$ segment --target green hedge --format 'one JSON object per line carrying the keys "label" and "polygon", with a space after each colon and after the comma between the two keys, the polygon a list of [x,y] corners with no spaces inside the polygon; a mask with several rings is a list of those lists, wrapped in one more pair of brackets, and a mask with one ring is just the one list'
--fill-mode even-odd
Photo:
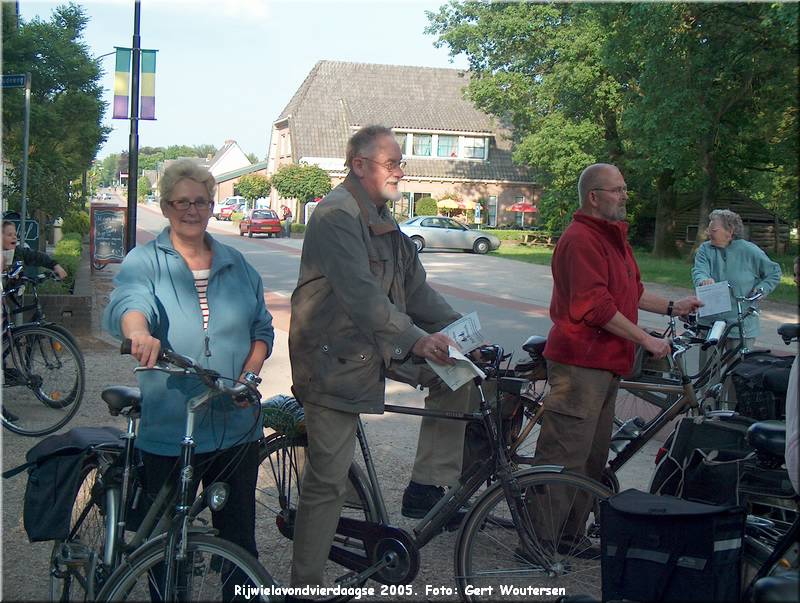
{"label": "green hedge", "polygon": [[62,233],[65,235],[69,233],[76,233],[82,237],[89,233],[90,225],[90,219],[88,213],[84,211],[73,211],[63,218]]}
{"label": "green hedge", "polygon": [[244,218],[244,213],[242,212],[233,212],[230,217],[231,222],[238,225],[238,223],[242,221]]}
{"label": "green hedge", "polygon": [[549,233],[551,231],[541,230],[533,231],[529,229],[527,230],[505,229],[495,229],[481,228],[481,230],[495,235],[502,241],[521,241],[523,234],[529,234],[533,232]]}
{"label": "green hedge", "polygon": [[65,269],[67,273],[66,279],[60,283],[53,281],[45,281],[39,288],[40,294],[63,294],[72,292],[77,271],[79,267],[82,250],[81,235],[74,233],[69,233],[56,244],[53,255],[53,259]]}
{"label": "green hedge", "polygon": [[[291,225],[291,232],[294,233],[304,233],[306,228],[305,224],[294,223],[294,221]],[[285,230],[285,222],[282,222],[282,226]]]}

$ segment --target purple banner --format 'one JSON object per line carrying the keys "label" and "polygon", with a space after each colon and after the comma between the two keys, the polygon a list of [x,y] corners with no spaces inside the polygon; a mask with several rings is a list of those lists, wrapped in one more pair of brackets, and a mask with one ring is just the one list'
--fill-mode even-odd
{"label": "purple banner", "polygon": [[145,120],[155,120],[155,96],[141,96],[141,102],[140,119]]}
{"label": "purple banner", "polygon": [[128,117],[128,96],[114,95],[114,102],[113,119],[124,119]]}

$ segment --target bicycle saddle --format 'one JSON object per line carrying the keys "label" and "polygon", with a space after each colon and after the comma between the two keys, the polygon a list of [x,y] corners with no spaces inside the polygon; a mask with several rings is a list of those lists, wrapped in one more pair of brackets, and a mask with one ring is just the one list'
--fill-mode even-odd
{"label": "bicycle saddle", "polygon": [[137,411],[141,408],[141,392],[139,388],[123,386],[112,386],[102,391],[101,396],[106,403],[112,416],[117,416],[122,411],[128,408],[132,408]]}
{"label": "bicycle saddle", "polygon": [[782,338],[785,343],[788,344],[794,339],[797,339],[800,335],[800,323],[785,323],[778,327],[777,332]]}
{"label": "bicycle saddle", "polygon": [[544,337],[536,335],[529,337],[523,345],[522,349],[530,354],[536,354],[541,355],[544,349],[547,339]]}
{"label": "bicycle saddle", "polygon": [[749,444],[758,451],[763,452],[779,457],[784,457],[786,431],[785,422],[770,420],[755,423],[748,428],[746,437]]}

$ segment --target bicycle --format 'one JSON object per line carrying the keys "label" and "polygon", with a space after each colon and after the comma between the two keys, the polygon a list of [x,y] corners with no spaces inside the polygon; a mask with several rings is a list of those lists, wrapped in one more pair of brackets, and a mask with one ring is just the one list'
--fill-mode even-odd
{"label": "bicycle", "polygon": [[[14,433],[27,436],[41,436],[55,432],[68,423],[78,411],[84,394],[85,380],[84,359],[75,339],[67,330],[44,319],[36,286],[51,276],[41,275],[36,279],[25,277],[22,262],[16,262],[3,277],[3,357],[4,393],[2,405],[2,425]],[[31,322],[15,325],[11,316],[34,310]],[[31,286],[34,302],[26,306],[21,298],[27,285]]]}
{"label": "bicycle", "polygon": [[[745,346],[743,331],[744,320],[752,314],[758,314],[756,304],[765,294],[760,290],[750,296],[734,297],[737,310],[737,322],[725,324],[723,332],[717,331],[712,337],[714,344],[706,343],[713,327],[699,324],[693,315],[684,319],[686,331],[680,336],[691,345],[703,345],[703,351],[710,349],[705,361],[695,374],[688,373],[699,399],[703,400],[707,410],[730,410],[731,403],[723,386],[733,371],[752,351]],[[666,409],[676,401],[676,393],[642,389],[641,382],[679,386],[681,377],[675,362],[669,356],[663,361],[648,362],[642,349],[638,349],[632,375],[621,380],[619,389],[626,392],[631,396],[622,395],[617,398],[616,417],[631,418],[640,406],[635,399],[641,399],[658,409]],[[671,320],[666,332],[656,335],[663,338],[676,336],[675,321]],[[728,346],[730,334],[734,328],[738,329],[735,346]],[[614,423],[620,428],[624,419],[618,419]]]}
{"label": "bicycle", "polygon": [[[170,351],[162,351],[157,365],[152,369],[138,367],[133,371],[158,370],[173,375],[195,375],[207,386],[207,392],[186,401],[186,431],[181,443],[180,479],[164,483],[133,536],[126,542],[125,533],[130,509],[138,503],[141,491],[136,478],[136,460],[134,450],[141,401],[139,389],[117,386],[108,388],[101,394],[112,415],[122,414],[127,420],[127,431],[117,440],[91,447],[81,469],[81,480],[73,510],[68,538],[54,544],[50,565],[50,595],[52,600],[68,601],[73,598],[104,601],[131,600],[213,600],[222,597],[227,600],[238,594],[235,586],[270,587],[273,583],[269,573],[244,549],[215,535],[214,529],[198,524],[200,513],[206,509],[217,510],[223,508],[228,496],[228,486],[217,481],[205,489],[192,501],[190,497],[192,476],[196,473],[193,436],[195,413],[214,396],[223,394],[257,403],[260,398],[257,389],[258,377],[232,386],[225,386],[219,374],[199,366],[192,359]],[[131,353],[128,341],[123,344],[123,353]],[[262,592],[260,600],[269,600]]]}
{"label": "bicycle", "polygon": [[[420,549],[443,531],[456,529],[463,516],[455,548],[455,576],[457,592],[467,601],[496,598],[507,585],[539,587],[556,593],[581,592],[600,593],[600,551],[592,546],[599,537],[595,515],[596,503],[612,493],[601,484],[581,475],[574,475],[557,466],[541,466],[518,471],[508,447],[509,427],[503,408],[503,394],[518,396],[527,389],[527,380],[503,375],[500,363],[506,358],[498,345],[481,349],[488,362],[482,369],[498,387],[493,405],[480,388],[480,411],[473,413],[458,413],[384,405],[387,412],[478,422],[491,445],[490,454],[464,470],[458,486],[448,489],[441,500],[416,525],[411,533],[391,524],[363,424],[358,420],[357,437],[365,470],[354,462],[349,473],[349,494],[330,553],[326,574],[332,576],[340,565],[349,571],[334,580],[340,588],[357,588],[371,578],[381,584],[379,594],[393,596],[416,595],[411,584],[420,567]],[[270,534],[261,534],[270,547],[270,570],[280,583],[288,583],[290,556],[278,556],[292,536],[307,441],[301,425],[285,420],[268,424],[281,430],[264,439],[258,497],[262,505],[275,516]],[[574,526],[574,541],[567,538],[568,511],[578,503],[588,508],[588,515]],[[285,396],[275,400],[290,415]],[[538,524],[534,515],[552,519],[550,524]],[[465,517],[460,510],[472,499]],[[566,506],[556,506],[556,500],[566,500]]]}

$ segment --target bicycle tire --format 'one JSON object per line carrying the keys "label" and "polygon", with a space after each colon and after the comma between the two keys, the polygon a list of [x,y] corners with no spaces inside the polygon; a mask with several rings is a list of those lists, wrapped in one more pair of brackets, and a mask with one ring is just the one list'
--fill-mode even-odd
{"label": "bicycle tire", "polygon": [[[270,590],[275,584],[269,572],[251,555],[239,546],[216,536],[190,533],[187,539],[187,563],[191,570],[188,574],[190,597],[181,601],[208,601],[231,600],[235,586],[253,585]],[[97,601],[140,601],[153,600],[150,588],[158,600],[162,585],[157,584],[151,573],[157,564],[165,564],[167,533],[143,544],[114,571],[97,597]],[[270,601],[269,597],[260,596],[249,599],[254,600]],[[283,599],[276,595],[272,600]]]}
{"label": "bicycle tire", "polygon": [[[289,584],[293,549],[291,535],[307,448],[307,438],[305,434],[293,437],[275,433],[260,442],[259,472],[256,490],[256,542],[258,550],[269,559],[269,570],[279,584]],[[378,515],[362,471],[354,462],[349,473],[349,488],[342,515],[356,519],[378,522]],[[328,560],[325,575],[332,580],[346,571],[333,562]],[[363,555],[363,548],[359,548],[357,541],[349,544]]]}
{"label": "bicycle tire", "polygon": [[[68,538],[54,543],[50,559],[50,578],[49,601],[85,601],[90,599],[92,593],[96,592],[97,579],[102,573],[102,560],[105,530],[105,511],[99,498],[102,494],[102,487],[98,481],[101,477],[98,472],[99,465],[96,459],[89,457],[81,470],[80,484],[73,507]],[[93,585],[88,584],[90,580],[94,581]]]}
{"label": "bicycle tire", "polygon": [[[475,504],[466,518],[458,535],[455,550],[455,577],[458,591],[464,601],[498,600],[528,600],[541,597],[585,594],[600,601],[602,592],[599,533],[598,503],[612,494],[601,484],[584,476],[538,468],[515,472],[521,494],[520,500],[508,501],[501,482],[495,483]],[[565,522],[552,521],[558,514],[568,517],[573,508],[566,509],[558,500],[573,504],[579,495],[584,496],[588,511],[584,527],[585,533],[580,544],[567,544],[563,541]],[[510,504],[520,511],[521,520],[527,524],[524,529],[533,543],[533,554],[522,548],[518,532],[511,515]],[[557,548],[552,545],[553,535],[557,535],[561,543]],[[557,501],[553,500],[553,494],[561,495]],[[529,592],[528,587],[540,589]],[[588,549],[582,548],[589,544],[593,545]],[[557,515],[550,512],[557,508]],[[518,589],[506,592],[511,587]]]}
{"label": "bicycle tire", "polygon": [[53,433],[68,423],[78,411],[83,398],[85,383],[85,371],[83,355],[71,339],[55,329],[39,325],[22,325],[11,332],[8,342],[11,361],[19,382],[4,387],[2,423],[8,430],[21,435],[36,437]]}

